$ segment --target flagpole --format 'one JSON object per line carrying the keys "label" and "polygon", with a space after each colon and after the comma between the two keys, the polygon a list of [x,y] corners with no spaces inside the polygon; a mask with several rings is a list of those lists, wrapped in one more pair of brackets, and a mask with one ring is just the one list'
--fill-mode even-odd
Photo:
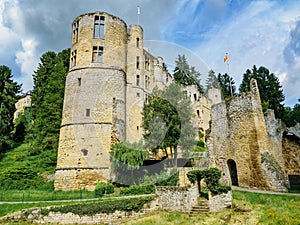
{"label": "flagpole", "polygon": [[138,21],[138,25],[140,25],[140,6],[138,4],[137,9],[137,13]]}
{"label": "flagpole", "polygon": [[230,92],[232,98],[233,95],[232,85],[231,82],[230,75],[229,60],[228,53],[226,53],[226,57],[225,55],[224,60],[227,64],[228,74],[229,78]]}

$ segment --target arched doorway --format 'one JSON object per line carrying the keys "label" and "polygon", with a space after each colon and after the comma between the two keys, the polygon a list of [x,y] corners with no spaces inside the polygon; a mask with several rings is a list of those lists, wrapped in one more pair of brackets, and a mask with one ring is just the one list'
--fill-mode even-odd
{"label": "arched doorway", "polygon": [[231,180],[233,186],[238,186],[238,178],[237,171],[236,162],[234,160],[230,159],[227,162],[228,167],[229,169]]}

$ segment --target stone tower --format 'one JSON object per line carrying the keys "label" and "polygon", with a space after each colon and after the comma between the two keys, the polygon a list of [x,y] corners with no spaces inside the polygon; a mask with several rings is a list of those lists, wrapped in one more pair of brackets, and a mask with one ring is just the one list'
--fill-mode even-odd
{"label": "stone tower", "polygon": [[111,180],[109,152],[112,144],[126,140],[132,142],[137,141],[143,137],[141,128],[142,118],[141,113],[143,105],[154,86],[167,86],[170,75],[163,68],[162,58],[152,56],[143,46],[143,28],[138,25],[130,25],[129,29],[124,21],[119,18],[104,12],[96,12],[82,15],[76,18],[72,25],[72,41],[69,73],[66,80],[64,102],[60,134],[55,185],[55,190],[66,190],[85,189],[92,190],[97,182]]}

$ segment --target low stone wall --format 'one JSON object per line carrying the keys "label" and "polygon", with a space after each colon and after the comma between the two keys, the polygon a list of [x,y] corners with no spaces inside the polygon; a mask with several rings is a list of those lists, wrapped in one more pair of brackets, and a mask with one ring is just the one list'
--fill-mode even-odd
{"label": "low stone wall", "polygon": [[229,192],[217,195],[213,195],[210,191],[209,194],[209,208],[210,212],[217,212],[221,211],[226,208],[230,208],[232,205],[232,191],[227,191]]}
{"label": "low stone wall", "polygon": [[197,204],[198,193],[198,189],[195,185],[190,188],[184,187],[171,186],[167,187],[161,186],[163,187],[156,187],[156,191],[157,197],[155,201],[156,201],[156,205],[157,209],[165,210],[169,211],[190,212],[194,206],[198,205]]}
{"label": "low stone wall", "polygon": [[48,215],[41,218],[34,219],[33,222],[43,224],[47,223],[60,224],[74,224],[75,221],[77,225],[78,224],[97,224],[101,223],[108,224],[121,224],[125,221],[130,219],[131,218],[135,218],[146,213],[148,211],[146,210],[136,212],[134,211],[124,212],[126,211],[116,211],[113,213],[105,214],[107,213],[96,214],[92,216],[81,216],[71,213],[63,214],[59,212],[50,212]]}

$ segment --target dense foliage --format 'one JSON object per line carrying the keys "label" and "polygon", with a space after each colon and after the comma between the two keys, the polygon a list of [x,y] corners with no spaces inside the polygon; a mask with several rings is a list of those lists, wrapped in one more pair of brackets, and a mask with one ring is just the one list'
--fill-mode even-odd
{"label": "dense foliage", "polygon": [[133,184],[138,182],[138,181],[143,175],[142,171],[139,169],[143,164],[144,160],[148,158],[148,152],[144,148],[141,141],[138,143],[118,143],[112,146],[112,151],[110,152],[112,164],[112,168],[116,176],[117,183],[124,184]]}
{"label": "dense foliage", "polygon": [[32,95],[32,116],[33,124],[27,137],[33,147],[32,155],[37,155],[44,151],[48,151],[52,152],[52,165],[56,165],[56,153],[58,146],[59,131],[60,129],[62,112],[65,80],[69,67],[69,50],[66,49],[57,54],[54,52],[48,52],[42,55],[40,64],[33,76],[34,82],[34,87]]}
{"label": "dense foliage", "polygon": [[192,111],[190,98],[186,94],[176,83],[174,83],[164,90],[154,89],[152,95],[149,96],[148,101],[144,106],[142,114],[143,116],[143,121],[142,125],[145,131],[144,137],[146,142],[146,147],[156,154],[160,148],[162,150],[166,158],[171,157],[169,158],[177,159],[177,147],[180,146],[185,152],[189,152],[195,144],[196,131],[191,123],[191,113]]}
{"label": "dense foliage", "polygon": [[149,185],[143,186],[131,185],[133,186],[122,188],[121,187],[120,194],[121,196],[136,195],[148,194],[152,194],[155,193],[155,186],[153,185]]}
{"label": "dense foliage", "polygon": [[105,194],[110,194],[114,193],[114,185],[111,183],[99,182],[98,184],[97,182],[94,192],[95,192],[95,196],[97,197],[101,197]]}
{"label": "dense foliage", "polygon": [[219,184],[219,180],[221,177],[221,172],[219,169],[215,168],[207,168],[209,169],[199,170],[194,170],[187,173],[188,180],[193,184],[197,183],[200,190],[200,182],[203,178],[205,180],[207,187],[213,194],[216,194],[225,193],[232,189],[231,188],[230,186],[227,186]]}
{"label": "dense foliage", "polygon": [[175,67],[173,75],[175,82],[181,85],[186,86],[191,85],[195,85],[200,93],[203,93],[203,88],[200,83],[200,78],[201,74],[197,71],[196,71],[195,67],[189,65],[185,56],[186,55],[178,55],[177,59],[175,61]]}
{"label": "dense foliage", "polygon": [[18,98],[17,94],[19,94],[22,86],[13,81],[12,77],[12,73],[9,67],[2,65],[0,68],[0,153],[6,151],[12,143],[13,135],[12,137],[12,132],[14,128],[13,120],[14,116],[15,109],[15,103],[17,102]]}
{"label": "dense foliage", "polygon": [[283,118],[284,114],[284,107],[283,102],[285,98],[283,93],[282,86],[281,86],[278,78],[272,73],[270,73],[268,69],[262,66],[257,69],[258,68],[254,65],[252,71],[248,69],[248,70],[244,73],[242,82],[239,89],[240,92],[246,92],[250,90],[250,79],[255,78],[257,82],[258,87],[260,91],[260,96],[262,104],[267,104],[268,108],[274,110],[276,118],[280,118],[279,119]]}
{"label": "dense foliage", "polygon": [[221,89],[222,95],[225,100],[229,98],[233,95],[235,94],[236,90],[235,82],[231,76],[230,76],[226,73],[221,75],[220,72],[217,77],[217,79],[219,83]]}
{"label": "dense foliage", "polygon": [[85,203],[73,205],[58,207],[53,207],[50,209],[45,211],[44,214],[46,214],[51,211],[54,212],[69,213],[73,213],[78,215],[81,216],[85,215],[90,216],[100,213],[112,213],[116,211],[137,211],[141,210],[146,203],[148,203],[154,199],[151,197],[145,197],[143,198],[121,199],[102,201],[101,201],[97,203]]}
{"label": "dense foliage", "polygon": [[284,123],[285,123],[287,127],[292,127],[296,125],[298,123],[300,123],[300,99],[299,99],[297,104],[295,104],[293,108],[289,107],[285,107],[285,111],[284,116],[282,119]]}

